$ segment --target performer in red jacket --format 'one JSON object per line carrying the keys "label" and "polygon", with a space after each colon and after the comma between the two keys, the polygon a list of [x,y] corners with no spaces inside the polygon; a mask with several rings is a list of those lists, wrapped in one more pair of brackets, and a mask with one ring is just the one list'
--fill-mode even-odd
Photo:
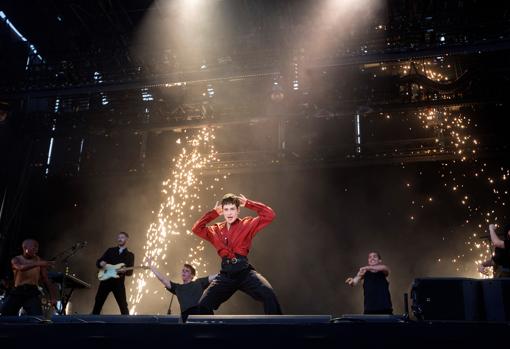
{"label": "performer in red jacket", "polygon": [[[215,207],[194,224],[192,230],[195,234],[208,241],[214,246],[222,259],[220,273],[206,290],[200,300],[196,313],[203,314],[212,314],[221,304],[227,300],[239,289],[264,304],[264,310],[266,314],[282,314],[281,308],[276,296],[269,282],[248,263],[248,255],[253,237],[263,228],[269,224],[275,217],[274,211],[269,207],[261,203],[249,200],[242,195],[226,194],[220,204],[216,203]],[[240,206],[243,206],[256,212],[259,216],[239,218]],[[226,220],[209,226],[206,225],[222,214]]]}

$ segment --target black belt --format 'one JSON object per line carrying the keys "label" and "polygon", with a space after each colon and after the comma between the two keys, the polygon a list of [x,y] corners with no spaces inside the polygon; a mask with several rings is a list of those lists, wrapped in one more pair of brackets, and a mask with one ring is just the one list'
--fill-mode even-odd
{"label": "black belt", "polygon": [[222,260],[222,264],[236,264],[242,262],[247,262],[248,260],[246,256],[244,256],[236,254],[235,257],[231,258],[223,257]]}
{"label": "black belt", "polygon": [[222,264],[235,264],[247,261],[248,260],[247,257],[239,255],[236,255],[236,257],[230,258],[224,257],[222,260]]}
{"label": "black belt", "polygon": [[249,267],[248,258],[245,256],[237,255],[236,253],[236,256],[232,258],[223,257],[222,260],[221,266],[221,270],[222,272],[233,273],[246,269]]}

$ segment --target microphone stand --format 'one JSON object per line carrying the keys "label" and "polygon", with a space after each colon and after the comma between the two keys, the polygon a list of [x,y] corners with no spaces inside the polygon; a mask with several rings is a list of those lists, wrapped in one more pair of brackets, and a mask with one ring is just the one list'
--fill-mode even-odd
{"label": "microphone stand", "polygon": [[70,273],[69,261],[71,257],[75,255],[78,251],[86,246],[86,243],[80,242],[67,249],[61,252],[55,256],[52,260],[55,260],[65,255],[65,257],[61,260],[64,264],[64,272],[62,276],[62,281],[60,287],[61,309],[56,308],[58,315],[66,315],[66,307],[74,290],[73,287],[67,296],[65,293],[65,287],[67,277]]}

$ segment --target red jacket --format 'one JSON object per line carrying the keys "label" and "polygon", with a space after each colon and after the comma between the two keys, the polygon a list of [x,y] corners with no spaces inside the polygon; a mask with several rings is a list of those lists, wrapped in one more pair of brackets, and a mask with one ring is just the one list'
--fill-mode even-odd
{"label": "red jacket", "polygon": [[256,233],[269,224],[276,216],[274,212],[270,207],[258,202],[247,200],[245,207],[255,211],[259,215],[256,217],[246,217],[235,220],[228,231],[226,221],[206,226],[220,215],[214,209],[208,212],[200,219],[196,222],[192,228],[193,233],[210,242],[217,250],[218,254],[222,257],[233,258],[236,254],[244,256],[248,255],[251,245],[252,240]]}

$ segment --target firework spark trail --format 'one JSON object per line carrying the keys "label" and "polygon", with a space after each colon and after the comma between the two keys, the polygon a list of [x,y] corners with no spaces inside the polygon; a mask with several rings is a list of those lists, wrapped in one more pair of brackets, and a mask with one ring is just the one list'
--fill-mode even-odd
{"label": "firework spark trail", "polygon": [[[478,151],[479,143],[471,134],[472,132],[470,128],[471,120],[466,116],[446,108],[437,109],[432,108],[424,112],[418,112],[417,116],[424,128],[434,130],[436,136],[435,141],[438,147],[437,151],[441,153],[453,151],[457,158],[452,161],[441,163],[441,168],[439,172],[443,187],[454,195],[459,195],[460,204],[468,209],[468,216],[471,217],[472,206],[471,205],[472,195],[468,192],[470,187],[466,184],[467,176],[463,171],[467,163],[470,167],[478,165],[476,156]],[[474,243],[472,238],[478,238],[475,232],[472,236],[468,237],[467,245],[472,245],[477,249],[481,249],[479,256],[476,257],[475,264],[479,264],[490,256],[490,247],[486,242]],[[461,254],[451,259],[452,263],[457,264],[465,255]],[[471,253],[474,247],[468,246]],[[470,223],[470,219],[466,219],[466,224]],[[457,271],[460,271],[460,267],[456,267]]]}
{"label": "firework spark trail", "polygon": [[[175,142],[181,147],[180,152],[172,161],[173,165],[171,177],[162,183],[162,194],[166,196],[160,207],[155,219],[148,228],[144,250],[143,265],[147,264],[149,257],[158,269],[161,263],[165,261],[170,246],[182,242],[188,235],[192,235],[190,223],[186,220],[193,217],[192,213],[201,211],[201,206],[197,204],[202,189],[209,190],[215,186],[206,186],[202,177],[202,171],[218,160],[216,157],[217,153],[213,144],[214,138],[214,130],[206,127],[196,132],[196,134],[185,136],[183,140],[179,139]],[[146,270],[133,280],[130,290],[129,302],[133,305],[129,313],[137,314],[136,306],[140,303],[144,295],[149,293],[148,280],[151,276],[150,270]],[[207,264],[201,257],[201,253],[204,249],[204,243],[202,239],[194,246],[187,252],[173,250],[172,254],[185,254],[180,262],[194,265],[198,271],[205,273]],[[216,177],[214,181],[220,181]]]}
{"label": "firework spark trail", "polygon": [[[442,162],[439,174],[443,186],[454,195],[458,195],[460,204],[466,209],[468,218],[463,225],[468,226],[471,232],[465,243],[469,252],[469,258],[474,257],[474,263],[477,267],[484,261],[491,258],[492,254],[490,241],[480,240],[480,232],[484,232],[488,224],[501,222],[500,217],[506,218],[503,212],[506,208],[506,200],[508,196],[507,180],[510,175],[510,171],[502,166],[497,169],[491,169],[478,158],[480,143],[474,136],[474,129],[478,126],[472,123],[470,118],[465,115],[457,108],[432,108],[425,111],[418,111],[415,115],[424,129],[435,133],[436,148],[424,151],[427,153],[436,154],[454,152],[456,159],[450,162]],[[447,63],[445,57],[437,57],[436,59],[415,61],[399,66],[401,76],[413,73],[425,75],[431,80],[439,83],[454,79],[453,66]],[[452,99],[452,94],[436,92],[424,94],[423,86],[413,84],[411,91],[413,97],[419,98],[425,96],[434,100],[443,99]],[[491,201],[486,204],[482,203],[483,198],[474,198],[475,191],[473,186],[484,188],[483,193],[492,195]],[[466,258],[466,254],[460,254],[450,260],[457,265],[457,271],[461,270],[461,261]],[[464,271],[472,271],[473,259],[467,264],[462,265]],[[409,218],[413,221],[416,217],[412,214]],[[410,189],[411,185],[406,182],[406,187]],[[488,205],[491,209],[483,209]],[[472,179],[475,183],[468,183]],[[428,199],[432,203],[432,196]],[[414,199],[412,205],[416,204]]]}
{"label": "firework spark trail", "polygon": [[[436,143],[439,147],[438,151],[442,153],[452,148],[457,158],[449,163],[445,162],[441,164],[440,176],[444,187],[455,195],[459,195],[459,203],[467,209],[468,217],[464,223],[470,225],[470,230],[475,232],[471,233],[465,242],[470,253],[474,259],[474,263],[477,267],[484,261],[491,258],[492,254],[490,243],[479,239],[479,233],[490,223],[499,221],[497,211],[501,210],[505,204],[502,195],[508,195],[507,191],[502,191],[496,186],[508,178],[508,170],[501,168],[503,174],[499,177],[487,174],[492,171],[488,169],[486,163],[481,164],[478,155],[480,142],[473,137],[473,128],[470,118],[457,111],[453,111],[447,108],[441,109],[431,109],[426,112],[418,112],[418,117],[424,128],[436,130]],[[491,203],[496,208],[485,211],[475,204],[474,195],[470,193],[471,189],[467,182],[474,179],[477,186],[488,186],[484,192],[496,196]],[[467,256],[464,254],[460,254],[450,260],[456,264]],[[469,270],[469,266],[464,266],[464,270]],[[460,265],[456,270],[461,271]]]}

